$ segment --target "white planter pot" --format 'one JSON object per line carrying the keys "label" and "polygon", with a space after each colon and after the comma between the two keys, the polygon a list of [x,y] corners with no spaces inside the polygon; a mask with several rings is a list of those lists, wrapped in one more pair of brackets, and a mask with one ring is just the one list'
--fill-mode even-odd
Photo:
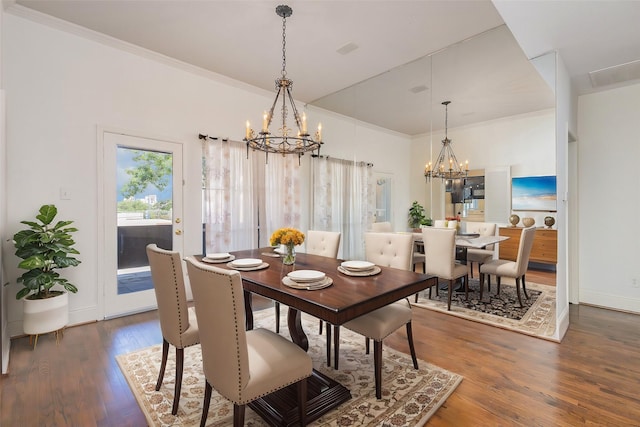
{"label": "white planter pot", "polygon": [[24,299],[23,312],[23,329],[25,334],[35,335],[57,331],[61,329],[68,324],[68,294],[66,292],[58,296],[52,298],[33,300]]}

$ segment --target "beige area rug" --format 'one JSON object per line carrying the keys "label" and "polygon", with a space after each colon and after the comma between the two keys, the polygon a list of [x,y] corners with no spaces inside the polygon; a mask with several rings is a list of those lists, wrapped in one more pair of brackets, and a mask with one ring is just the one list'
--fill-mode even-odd
{"label": "beige area rug", "polygon": [[[420,360],[418,370],[413,369],[410,356],[396,351],[386,346],[383,351],[383,397],[380,401],[375,398],[373,351],[369,355],[365,354],[363,337],[341,327],[340,366],[339,371],[326,367],[326,356],[325,337],[317,335],[318,319],[303,316],[303,326],[309,337],[309,350],[314,362],[314,368],[335,379],[351,391],[352,399],[310,424],[314,426],[422,426],[445,401],[462,380],[461,376]],[[205,382],[202,367],[200,345],[186,348],[182,390],[178,413],[175,417],[171,413],[174,386],[175,350],[170,350],[163,386],[157,393],[155,387],[161,359],[161,346],[157,345],[115,357],[148,421],[149,426],[198,426],[201,416]],[[233,405],[213,391],[207,426],[232,426]],[[274,309],[265,309],[255,313],[255,326],[274,330]],[[246,407],[245,426],[263,426],[267,425],[253,410]],[[289,338],[286,328],[280,333]]]}
{"label": "beige area rug", "polygon": [[[417,303],[411,298],[412,306],[424,308],[514,331],[544,339],[556,341],[553,337],[556,326],[556,287],[527,282],[526,287],[531,300],[526,300],[522,292],[522,298],[525,310],[515,308],[518,303],[516,297],[515,280],[507,278],[503,278],[500,297],[496,297],[496,284],[492,283],[491,292],[487,292],[486,285],[483,294],[483,299],[479,302],[479,285],[477,279],[470,279],[469,301],[464,300],[464,292],[454,294],[452,299],[451,312],[447,310],[446,292],[440,291],[440,299],[435,298],[435,291],[432,291],[432,299],[428,299],[428,291],[421,292]],[[509,318],[510,312],[523,311],[518,314],[519,319]],[[514,310],[508,309],[510,305]]]}

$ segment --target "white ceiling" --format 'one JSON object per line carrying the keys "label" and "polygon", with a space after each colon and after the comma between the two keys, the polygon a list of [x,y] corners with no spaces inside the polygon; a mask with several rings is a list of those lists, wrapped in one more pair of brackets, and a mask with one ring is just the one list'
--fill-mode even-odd
{"label": "white ceiling", "polygon": [[[40,12],[272,92],[282,67],[282,19],[275,14],[275,6],[284,2],[292,7],[293,15],[286,21],[286,61],[288,77],[294,81],[293,96],[304,103],[314,103],[412,136],[428,130],[431,110],[442,118],[440,102],[450,99],[449,125],[453,126],[547,108],[553,104],[551,93],[526,60],[557,48],[580,94],[591,91],[587,72],[640,59],[640,1],[554,1],[424,0],[420,1],[310,0],[268,1],[264,0],[3,0],[7,11],[47,22]],[[359,47],[344,56],[336,51],[351,42]],[[426,86],[425,91],[413,93],[419,86]]]}

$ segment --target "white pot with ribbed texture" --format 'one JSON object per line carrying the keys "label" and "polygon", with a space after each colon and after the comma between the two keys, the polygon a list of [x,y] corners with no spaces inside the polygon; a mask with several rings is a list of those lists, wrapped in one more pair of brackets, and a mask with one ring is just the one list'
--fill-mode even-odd
{"label": "white pot with ribbed texture", "polygon": [[60,330],[68,324],[68,293],[64,292],[59,295],[51,298],[30,300],[24,297],[23,316],[23,329],[25,334],[32,335],[36,335]]}

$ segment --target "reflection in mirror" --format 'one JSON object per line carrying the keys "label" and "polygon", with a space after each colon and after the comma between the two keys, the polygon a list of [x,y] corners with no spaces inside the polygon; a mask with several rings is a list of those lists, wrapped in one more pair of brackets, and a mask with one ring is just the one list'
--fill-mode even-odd
{"label": "reflection in mirror", "polygon": [[376,199],[375,222],[392,222],[391,214],[392,210],[391,190],[392,188],[392,176],[388,174],[376,173],[376,184],[375,189]]}

